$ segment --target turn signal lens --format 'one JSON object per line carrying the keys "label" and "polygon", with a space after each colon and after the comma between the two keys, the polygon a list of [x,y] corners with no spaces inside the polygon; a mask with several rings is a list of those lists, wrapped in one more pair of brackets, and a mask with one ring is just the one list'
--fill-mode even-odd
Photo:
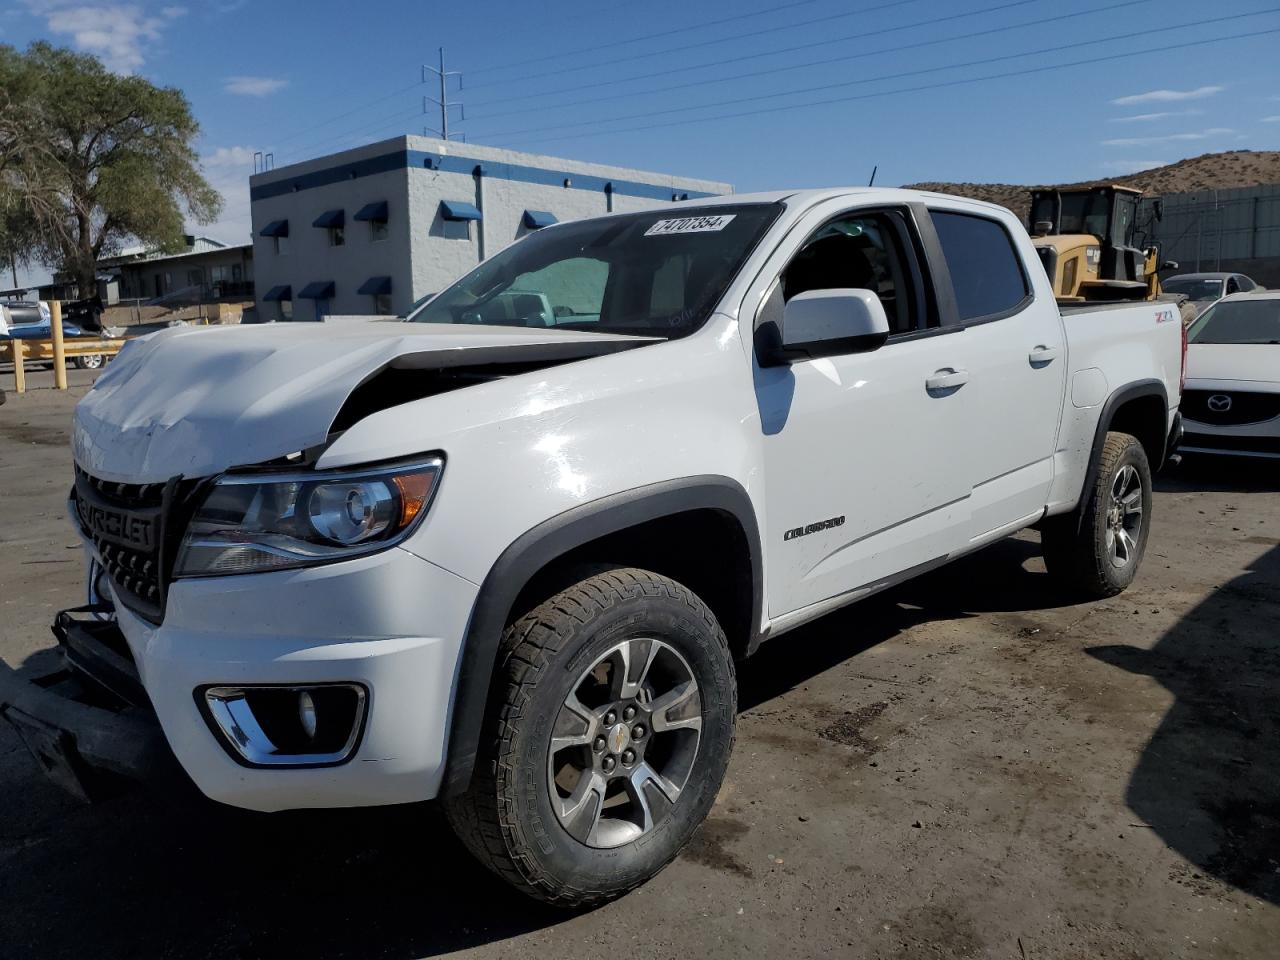
{"label": "turn signal lens", "polygon": [[438,472],[411,473],[394,476],[393,481],[399,493],[400,508],[399,527],[407,527],[422,511],[430,499]]}

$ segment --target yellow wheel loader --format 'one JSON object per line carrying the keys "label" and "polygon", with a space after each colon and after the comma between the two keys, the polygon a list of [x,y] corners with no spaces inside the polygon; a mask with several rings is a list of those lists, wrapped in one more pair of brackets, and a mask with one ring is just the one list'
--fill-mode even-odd
{"label": "yellow wheel loader", "polygon": [[[1146,234],[1137,224],[1141,192],[1118,184],[1071,190],[1045,189],[1031,192],[1030,234],[1059,301],[1124,301],[1161,299],[1158,270],[1177,265],[1159,262],[1159,245],[1144,246]],[[1154,219],[1162,217],[1162,203],[1157,198],[1151,206]]]}

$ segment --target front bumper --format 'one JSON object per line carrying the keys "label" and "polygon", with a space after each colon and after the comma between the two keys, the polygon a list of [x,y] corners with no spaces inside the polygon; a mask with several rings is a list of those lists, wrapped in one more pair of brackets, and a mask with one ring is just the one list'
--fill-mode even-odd
{"label": "front bumper", "polygon": [[0,714],[19,734],[41,768],[53,781],[83,800],[93,799],[101,782],[94,771],[101,770],[136,779],[146,779],[173,771],[175,764],[132,662],[121,652],[123,637],[113,622],[100,620],[95,609],[81,608],[60,612],[51,628],[59,642],[62,664],[48,673],[27,681],[0,662]]}
{"label": "front bumper", "polygon": [[[163,623],[154,625],[116,602],[116,623],[169,748],[196,786],[208,797],[237,807],[265,811],[313,807],[363,806],[418,801],[434,797],[441,783],[461,646],[477,586],[398,547],[377,554],[320,567],[237,576],[184,579],[171,584]],[[358,749],[342,764],[319,767],[251,767],[238,762],[202,711],[196,692],[215,685],[319,685],[337,683],[360,684],[368,693],[367,713]]]}

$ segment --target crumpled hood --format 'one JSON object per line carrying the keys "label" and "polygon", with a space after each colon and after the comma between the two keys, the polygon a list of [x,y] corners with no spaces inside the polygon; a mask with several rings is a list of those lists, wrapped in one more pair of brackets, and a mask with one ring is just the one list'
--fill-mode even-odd
{"label": "crumpled hood", "polygon": [[1258,381],[1280,382],[1280,345],[1270,344],[1199,344],[1193,343],[1188,345],[1187,366],[1187,379]]}
{"label": "crumpled hood", "polygon": [[642,345],[648,338],[544,329],[387,323],[359,324],[283,324],[243,327],[172,328],[128,343],[76,408],[73,429],[73,452],[78,465],[98,478],[118,482],[151,483],[175,476],[204,477],[240,465],[260,463],[321,444],[345,400],[357,386],[385,367],[430,368],[502,362],[564,362]]}

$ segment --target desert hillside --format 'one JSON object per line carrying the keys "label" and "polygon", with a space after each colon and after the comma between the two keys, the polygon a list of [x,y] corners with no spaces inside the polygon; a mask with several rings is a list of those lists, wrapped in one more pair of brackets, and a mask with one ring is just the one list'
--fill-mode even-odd
{"label": "desert hillside", "polygon": [[[1154,195],[1192,192],[1207,189],[1222,189],[1280,183],[1280,151],[1253,151],[1243,150],[1207,154],[1124,176],[1056,186],[1078,187],[1109,183],[1132,186]],[[1025,220],[1028,210],[1030,185],[927,182],[908,185],[914,188],[954,194],[992,202],[1008,207]]]}

